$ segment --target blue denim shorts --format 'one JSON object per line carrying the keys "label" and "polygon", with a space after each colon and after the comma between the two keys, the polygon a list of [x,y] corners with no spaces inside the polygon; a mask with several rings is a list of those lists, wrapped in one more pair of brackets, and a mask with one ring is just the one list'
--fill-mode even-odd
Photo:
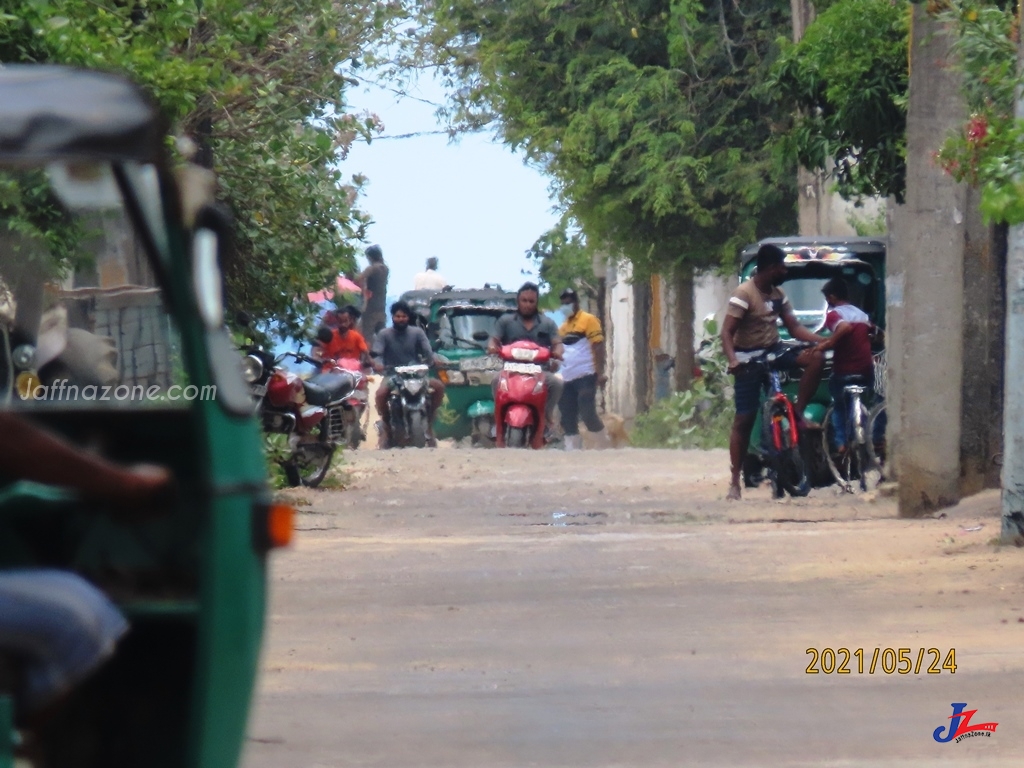
{"label": "blue denim shorts", "polygon": [[[743,366],[739,367],[734,375],[734,402],[737,416],[751,415],[757,412],[761,404],[762,396],[768,385],[768,378],[764,369],[760,366]],[[772,369],[784,370],[796,368],[796,359],[799,354],[799,350],[790,349],[781,343],[769,349],[763,350],[764,354],[773,353],[778,356],[772,363]],[[736,350],[746,352],[757,352],[761,350]]]}
{"label": "blue denim shorts", "polygon": [[76,574],[57,570],[27,569],[0,572],[0,651],[14,654],[26,661],[25,705],[30,711],[43,707],[75,685],[113,654],[116,644],[128,629],[127,621],[103,593]]}

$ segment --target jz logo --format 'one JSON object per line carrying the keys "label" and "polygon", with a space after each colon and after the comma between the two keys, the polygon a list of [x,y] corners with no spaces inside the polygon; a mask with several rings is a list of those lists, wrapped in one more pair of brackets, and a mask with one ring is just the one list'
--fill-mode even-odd
{"label": "jz logo", "polygon": [[[946,743],[954,740],[958,743],[965,738],[981,736],[990,737],[995,731],[998,723],[993,722],[970,725],[970,720],[977,710],[969,710],[965,712],[966,703],[952,703],[953,713],[949,718],[951,722],[946,727],[940,726],[933,731],[933,737],[937,742]],[[942,735],[945,729],[946,735]]]}

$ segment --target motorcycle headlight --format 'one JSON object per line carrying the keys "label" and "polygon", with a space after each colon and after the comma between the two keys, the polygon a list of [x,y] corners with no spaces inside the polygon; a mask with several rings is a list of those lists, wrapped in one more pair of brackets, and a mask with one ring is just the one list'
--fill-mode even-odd
{"label": "motorcycle headlight", "polygon": [[259,358],[253,355],[247,355],[243,360],[243,375],[246,382],[251,384],[259,380],[263,373],[263,363]]}
{"label": "motorcycle headlight", "polygon": [[405,389],[411,394],[416,395],[423,389],[425,382],[421,379],[410,379],[405,382]]}
{"label": "motorcycle headlight", "polygon": [[534,395],[540,394],[544,387],[546,383],[545,379],[542,377],[540,377],[535,385],[533,392]]}

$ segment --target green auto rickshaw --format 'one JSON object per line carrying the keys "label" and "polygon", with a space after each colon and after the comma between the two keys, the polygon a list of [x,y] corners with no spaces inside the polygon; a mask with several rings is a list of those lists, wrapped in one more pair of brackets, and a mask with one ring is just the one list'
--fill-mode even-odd
{"label": "green auto rickshaw", "polygon": [[[11,477],[0,483],[0,577],[16,569],[53,569],[81,576],[117,604],[131,626],[108,662],[74,688],[39,739],[47,768],[226,768],[237,765],[243,743],[262,637],[268,550],[289,541],[292,509],[271,502],[260,435],[238,354],[224,325],[221,268],[232,224],[214,204],[211,173],[197,167],[170,168],[164,119],[138,87],[115,75],[48,65],[0,66],[0,406],[86,450],[120,463],[146,462],[171,468],[176,488],[163,515],[116,517],[69,492]],[[17,697],[0,689],[0,766],[12,765]]]}
{"label": "green auto rickshaw", "polygon": [[435,351],[444,361],[435,374],[445,383],[445,398],[434,419],[434,434],[439,439],[471,439],[473,446],[493,447],[494,405],[491,385],[501,368],[500,360],[487,354],[487,345],[499,317],[516,308],[516,293],[495,289],[452,291],[436,294],[431,301],[431,318],[428,333]]}
{"label": "green auto rickshaw", "polygon": [[[828,280],[838,276],[844,278],[850,290],[850,302],[861,308],[879,328],[885,329],[885,270],[886,240],[878,237],[769,237],[746,247],[741,254],[740,282],[751,278],[756,270],[757,251],[764,244],[774,244],[786,253],[787,277],[782,287],[790,301],[799,322],[812,331],[818,333],[824,330],[826,302],[820,290]],[[817,486],[830,485],[834,480],[819,439],[800,445],[810,484]],[[828,351],[822,383],[803,415],[807,420],[820,424],[832,403],[827,384],[831,371],[830,353]],[[760,411],[753,428],[749,454],[744,464],[744,477],[747,486],[756,485],[762,468]],[[795,403],[798,381],[782,373],[783,390]],[[790,336],[784,327],[780,327],[781,336],[787,340]]]}

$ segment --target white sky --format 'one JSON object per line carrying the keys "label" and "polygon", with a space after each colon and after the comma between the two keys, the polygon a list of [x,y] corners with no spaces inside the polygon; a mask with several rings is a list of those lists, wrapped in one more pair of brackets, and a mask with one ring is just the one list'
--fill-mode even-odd
{"label": "white sky", "polygon": [[[368,230],[369,243],[379,243],[390,270],[388,296],[394,298],[412,287],[413,278],[430,255],[439,257],[439,273],[458,288],[478,288],[488,281],[514,290],[529,277],[521,272],[534,267],[524,254],[538,237],[557,223],[546,178],[488,135],[476,134],[463,137],[453,145],[444,134],[356,144],[340,167],[346,177],[360,172],[369,179],[358,205],[375,219]],[[432,106],[413,99],[397,100],[395,96],[376,87],[365,87],[345,94],[352,111],[368,110],[382,117],[385,136],[439,129]],[[422,87],[416,95],[436,102],[441,98],[440,89]],[[358,261],[360,269],[367,263],[360,253]]]}

